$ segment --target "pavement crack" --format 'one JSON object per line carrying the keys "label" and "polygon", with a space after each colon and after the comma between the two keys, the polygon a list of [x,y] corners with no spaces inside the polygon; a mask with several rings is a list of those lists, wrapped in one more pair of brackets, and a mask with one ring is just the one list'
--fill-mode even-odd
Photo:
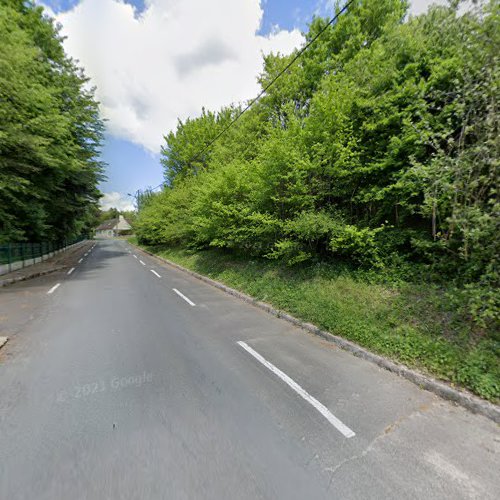
{"label": "pavement crack", "polygon": [[364,458],[371,452],[378,442],[383,440],[403,423],[427,411],[432,407],[432,403],[421,405],[410,413],[402,416],[386,427],[383,432],[377,435],[361,453],[356,454],[341,461],[340,463],[333,467],[324,468],[325,472],[330,472],[331,474],[327,490],[329,490],[333,482],[335,476],[338,471],[347,464]]}
{"label": "pavement crack", "polygon": [[374,438],[366,448],[360,453],[347,458],[343,460],[333,468],[325,468],[325,471],[331,473],[330,479],[328,484],[327,491],[329,490],[333,482],[335,476],[338,471],[347,464],[361,459],[368,455],[372,450],[379,440],[381,440],[385,438],[387,434],[384,432]]}

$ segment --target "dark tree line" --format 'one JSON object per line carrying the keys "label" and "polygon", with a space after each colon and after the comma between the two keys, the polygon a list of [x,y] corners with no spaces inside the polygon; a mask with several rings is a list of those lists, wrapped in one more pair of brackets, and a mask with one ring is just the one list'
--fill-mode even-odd
{"label": "dark tree line", "polygon": [[0,241],[26,241],[59,240],[76,236],[89,230],[95,219],[100,194],[96,186],[103,175],[103,165],[98,159],[103,130],[103,124],[99,116],[98,104],[82,70],[65,54],[57,26],[32,1],[14,0],[0,0]]}

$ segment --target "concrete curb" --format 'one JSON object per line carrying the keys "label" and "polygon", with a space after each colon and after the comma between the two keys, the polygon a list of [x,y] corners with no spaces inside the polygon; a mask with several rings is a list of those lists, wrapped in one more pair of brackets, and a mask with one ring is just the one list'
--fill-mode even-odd
{"label": "concrete curb", "polygon": [[14,278],[10,278],[2,280],[0,280],[0,287],[2,287],[18,282],[27,280],[56,272],[61,270],[65,268],[65,266],[58,266],[58,267],[43,271],[35,272],[27,275]]}
{"label": "concrete curb", "polygon": [[500,424],[500,407],[463,390],[459,390],[442,381],[437,380],[405,366],[394,362],[387,358],[377,355],[354,343],[292,316],[252,297],[212,279],[183,267],[175,263],[130,243],[129,243],[141,251],[173,267],[269,313],[309,332],[319,336],[360,358],[373,363],[410,381],[422,388],[434,393],[442,398],[458,404],[474,413],[480,414]]}
{"label": "concrete curb", "polygon": [[8,339],[8,337],[3,336],[1,337],[0,338],[0,349],[7,343]]}

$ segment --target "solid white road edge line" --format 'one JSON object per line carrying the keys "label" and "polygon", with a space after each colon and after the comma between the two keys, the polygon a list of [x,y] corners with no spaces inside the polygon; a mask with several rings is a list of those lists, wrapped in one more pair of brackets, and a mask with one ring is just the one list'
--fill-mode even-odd
{"label": "solid white road edge line", "polygon": [[156,271],[151,269],[151,272],[159,278],[161,278],[161,274],[160,276]]}
{"label": "solid white road edge line", "polygon": [[146,265],[142,260],[138,261],[144,266]]}
{"label": "solid white road edge line", "polygon": [[190,300],[189,298],[184,295],[179,291],[175,288],[173,288],[173,291],[182,298],[189,304],[192,306],[195,306],[195,303]]}
{"label": "solid white road edge line", "polygon": [[333,426],[347,438],[355,437],[355,433],[335,416],[321,403],[312,396],[292,379],[249,346],[244,341],[238,341],[237,344],[239,345],[266,367],[281,379],[322,414]]}
{"label": "solid white road edge line", "polygon": [[70,269],[67,273],[69,275],[76,269],[74,267]]}
{"label": "solid white road edge line", "polygon": [[53,286],[50,290],[48,290],[47,294],[52,294],[60,285],[60,283],[57,283],[57,284]]}

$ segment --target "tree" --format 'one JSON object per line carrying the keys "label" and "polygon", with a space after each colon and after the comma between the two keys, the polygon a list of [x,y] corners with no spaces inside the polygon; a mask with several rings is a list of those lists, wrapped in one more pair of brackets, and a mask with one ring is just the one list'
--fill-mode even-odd
{"label": "tree", "polygon": [[97,186],[103,175],[103,165],[98,159],[103,127],[94,93],[87,88],[88,81],[79,67],[65,55],[60,35],[52,20],[43,14],[43,9],[30,2],[11,0],[1,0],[0,8],[0,239],[4,241],[57,239],[70,238],[88,230],[92,222],[92,212],[100,196]]}
{"label": "tree", "polygon": [[[498,2],[478,2],[477,7],[462,14],[458,0],[446,7],[434,7],[422,16],[406,18],[408,2],[400,0],[358,0],[276,81],[267,94],[211,145],[238,110],[233,107],[214,113],[203,110],[201,116],[182,123],[167,137],[162,158],[169,187],[146,203],[138,213],[137,234],[142,241],[208,248],[214,247],[277,259],[293,264],[313,259],[341,259],[365,266],[389,265],[394,258],[428,268],[430,279],[452,281],[470,294],[470,311],[482,325],[499,319],[498,295],[491,291],[498,282],[498,161],[500,149],[498,104],[500,81],[498,58],[500,14]],[[263,88],[289,63],[291,56],[267,55],[260,81]],[[305,38],[310,41],[326,26],[327,20],[315,18]]]}

